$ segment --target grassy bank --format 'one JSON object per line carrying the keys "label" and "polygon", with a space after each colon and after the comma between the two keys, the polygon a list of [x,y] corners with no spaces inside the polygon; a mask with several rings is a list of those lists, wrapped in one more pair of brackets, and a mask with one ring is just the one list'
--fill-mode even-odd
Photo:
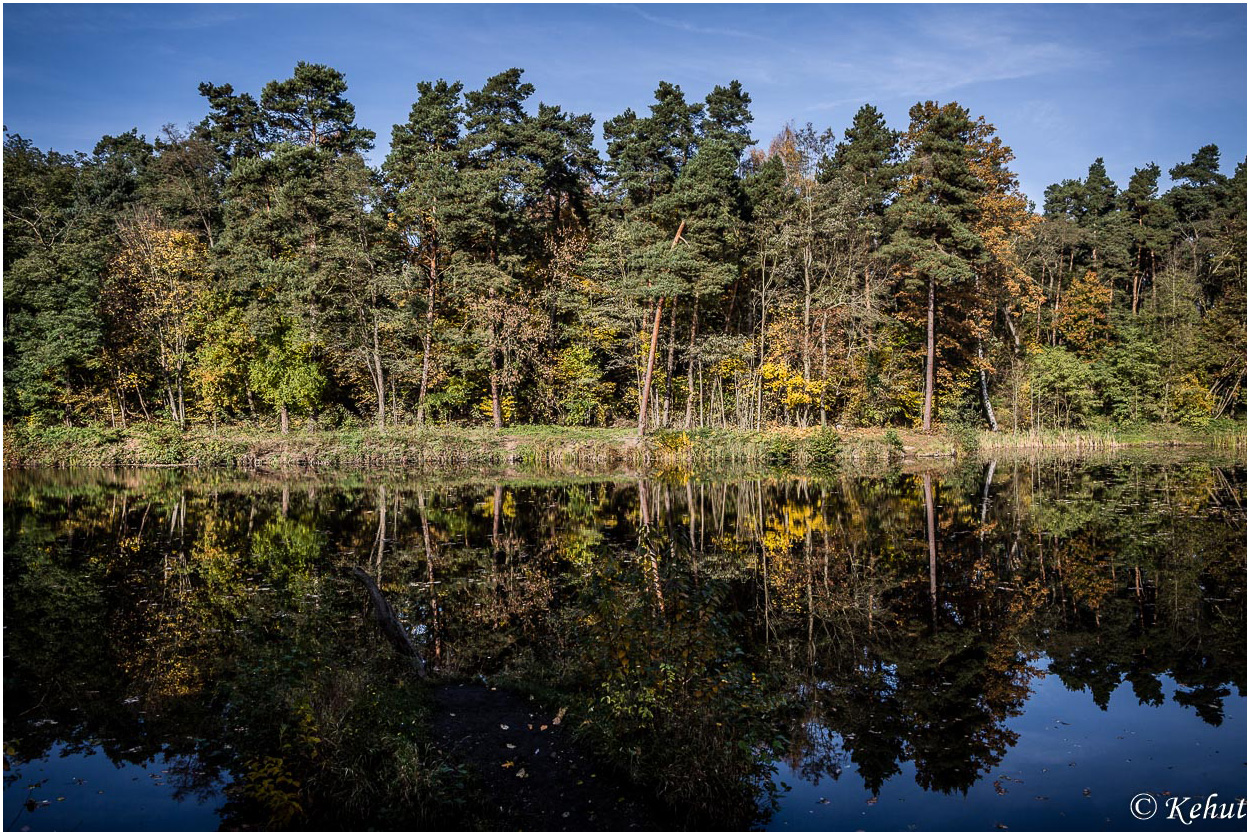
{"label": "grassy bank", "polygon": [[761,432],[704,429],[687,432],[657,431],[640,440],[633,429],[542,426],[517,426],[498,431],[484,427],[403,427],[325,431],[295,431],[287,435],[256,427],[229,427],[218,431],[197,427],[183,432],[163,424],[135,425],[126,430],[88,427],[6,428],[4,435],[5,467],[154,466],[221,467],[272,470],[306,467],[393,468],[440,468],[474,466],[504,466],[606,469],[663,466],[786,466],[800,468],[832,462],[885,462],[964,457],[978,454],[1060,450],[1080,453],[1125,447],[1182,446],[1245,450],[1245,425],[1230,422],[1205,429],[1161,426],[1111,432],[992,433],[960,428],[928,434],[906,429],[774,429]]}

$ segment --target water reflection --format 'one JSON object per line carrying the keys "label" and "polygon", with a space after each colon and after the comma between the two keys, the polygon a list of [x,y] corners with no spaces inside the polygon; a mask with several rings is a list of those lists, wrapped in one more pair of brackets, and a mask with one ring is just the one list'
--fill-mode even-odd
{"label": "water reflection", "polygon": [[[1056,682],[1101,714],[1131,703],[1166,710],[1197,727],[1240,726],[1220,751],[1191,751],[1178,767],[1220,765],[1245,783],[1245,469],[1232,463],[974,463],[952,470],[702,479],[675,472],[648,479],[417,480],[362,473],[245,480],[214,472],[6,473],[4,521],[6,820],[42,792],[22,775],[51,751],[99,750],[115,763],[139,766],[160,755],[180,762],[176,793],[207,799],[227,783],[218,814],[225,826],[389,828],[492,824],[472,802],[473,775],[429,741],[427,691],[378,636],[350,567],[364,568],[390,600],[435,676],[484,677],[568,706],[585,744],[650,788],[686,824],[735,828],[773,820],[788,825],[801,791],[787,793],[783,781],[860,786],[872,802],[905,777],[924,796],[974,797],[1008,787],[999,773],[1033,720],[1039,686]],[[820,826],[853,829],[864,822],[833,809]],[[1126,768],[1147,787],[1163,766],[1142,762]],[[1102,826],[1077,804],[1065,827]],[[24,825],[55,826],[36,806]]]}

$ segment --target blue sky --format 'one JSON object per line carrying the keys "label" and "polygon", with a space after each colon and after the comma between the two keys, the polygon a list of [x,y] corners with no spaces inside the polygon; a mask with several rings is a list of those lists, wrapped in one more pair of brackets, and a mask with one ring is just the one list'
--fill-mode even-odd
{"label": "blue sky", "polygon": [[1155,160],[1165,171],[1207,142],[1219,144],[1227,173],[1246,155],[1246,6],[1242,5],[331,5],[9,5],[4,6],[4,124],[44,148],[90,151],[99,137],[137,127],[151,139],[167,121],[184,126],[203,117],[207,108],[195,88],[206,79],[257,94],[268,80],[288,78],[298,59],[329,64],[345,72],[360,124],[379,133],[374,162],[383,159],[393,123],[405,120],[419,79],[460,79],[471,89],[499,70],[518,65],[537,89],[535,98],[604,120],[630,107],[643,111],[660,79],[678,83],[692,100],[701,99],[715,84],[738,78],[753,98],[754,135],[765,143],[789,120],[842,131],[863,102],[876,104],[894,127],[906,128],[908,107],[919,99],[956,100],[993,123],[1016,155],[1015,169],[1027,194],[1039,201],[1046,184],[1082,175],[1095,156],[1105,157],[1111,176],[1124,187],[1134,168]]}

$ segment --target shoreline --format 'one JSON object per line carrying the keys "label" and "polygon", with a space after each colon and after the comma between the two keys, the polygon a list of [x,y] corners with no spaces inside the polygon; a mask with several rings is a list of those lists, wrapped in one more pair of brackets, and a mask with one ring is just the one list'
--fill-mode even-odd
{"label": "shoreline", "polygon": [[487,427],[399,427],[293,431],[288,434],[256,427],[190,428],[184,432],[164,424],[141,424],[128,428],[54,427],[37,430],[13,426],[4,429],[4,467],[65,469],[74,467],[207,468],[264,471],[316,468],[385,469],[453,469],[479,467],[634,469],[744,466],[795,469],[852,464],[883,465],[940,463],[995,455],[1086,454],[1125,449],[1191,449],[1245,454],[1246,425],[1231,422],[1203,430],[1169,425],[1110,431],[1074,431],[1011,434],[952,427],[929,434],[913,430],[884,428],[727,430],[655,431],[640,439],[634,429],[547,426]]}

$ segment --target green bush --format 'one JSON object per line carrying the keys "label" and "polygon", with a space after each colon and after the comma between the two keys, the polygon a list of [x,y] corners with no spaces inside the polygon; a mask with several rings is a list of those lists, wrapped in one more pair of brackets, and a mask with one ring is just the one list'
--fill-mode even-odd
{"label": "green bush", "polygon": [[189,449],[182,431],[175,425],[168,423],[157,423],[149,426],[146,432],[140,436],[141,453],[144,461],[157,464],[176,464],[185,463],[189,457]]}
{"label": "green bush", "polygon": [[957,445],[960,451],[971,456],[979,451],[980,444],[979,437],[979,432],[971,426],[965,424],[954,426],[949,430]]}
{"label": "green bush", "polygon": [[769,438],[766,444],[764,453],[766,461],[773,464],[787,464],[792,460],[797,450],[797,444],[792,437],[785,435],[777,435]]}
{"label": "green bush", "polygon": [[887,448],[887,457],[904,456],[904,447],[901,438],[895,428],[888,428],[883,436],[883,441]]}
{"label": "green bush", "polygon": [[809,438],[807,447],[809,456],[812,461],[818,463],[825,463],[834,461],[839,453],[840,438],[836,430],[828,426],[823,426]]}

